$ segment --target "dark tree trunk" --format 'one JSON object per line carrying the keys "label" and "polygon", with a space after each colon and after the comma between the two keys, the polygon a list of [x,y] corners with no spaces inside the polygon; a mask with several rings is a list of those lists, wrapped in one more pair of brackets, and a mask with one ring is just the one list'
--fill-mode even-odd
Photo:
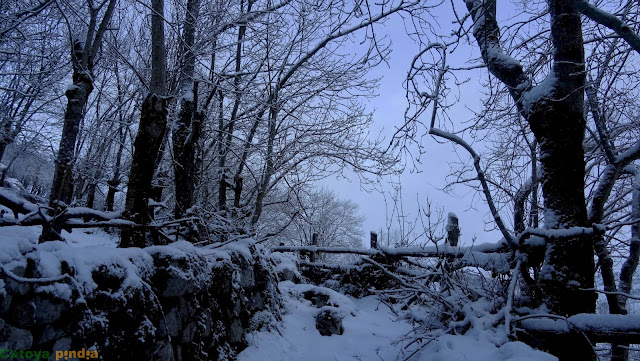
{"label": "dark tree trunk", "polygon": [[173,131],[174,168],[175,182],[176,204],[174,211],[175,219],[184,218],[186,210],[193,206],[195,190],[197,183],[196,152],[201,128],[201,115],[196,112],[197,98],[187,100],[183,98],[181,106],[180,119]]}
{"label": "dark tree trunk", "polygon": [[[63,129],[55,164],[55,168],[49,200],[49,205],[53,210],[53,214],[57,213],[71,203],[74,189],[73,182],[73,166],[75,155],[75,147],[81,121],[83,120],[85,106],[89,96],[93,89],[93,81],[90,75],[83,72],[74,71],[73,78],[73,86],[68,89],[65,94],[67,98],[67,106],[65,111]],[[61,225],[54,221],[51,225],[44,226],[39,241],[43,242],[61,239],[60,233],[62,229]]]}
{"label": "dark tree trunk", "polygon": [[195,32],[200,5],[200,0],[188,0],[183,32],[182,37],[180,78],[182,97],[180,103],[180,110],[176,124],[173,129],[173,138],[175,189],[176,203],[174,210],[175,219],[183,218],[187,210],[193,206],[195,189],[197,184],[196,151],[200,136],[202,114],[197,113],[198,101],[198,83],[193,81],[196,57],[194,52]]}
{"label": "dark tree trunk", "polygon": [[64,122],[61,139],[55,164],[55,170],[52,187],[50,195],[50,206],[54,208],[56,202],[58,201],[68,205],[71,203],[73,195],[73,175],[72,173],[75,154],[74,153],[81,120],[83,119],[85,106],[89,96],[93,89],[93,80],[88,74],[84,73],[74,72],[73,77],[73,86],[68,89],[65,94],[67,98],[67,105],[64,117]]}
{"label": "dark tree trunk", "polygon": [[86,207],[89,208],[94,208],[95,196],[97,185],[97,183],[93,182],[87,186],[87,194]]}
{"label": "dark tree trunk", "polygon": [[[584,100],[585,70],[581,18],[581,14],[571,1],[549,0],[551,22],[551,37],[555,48],[552,72],[557,80],[553,87],[543,99],[533,104],[528,120],[540,146],[540,160],[544,175],[541,181],[545,205],[545,228],[568,228],[578,226],[588,226],[587,211],[584,193],[585,167],[583,141],[586,125],[584,114]],[[593,288],[595,270],[593,236],[580,236],[575,238],[548,239],[545,261],[540,273],[540,281],[544,302],[551,312],[558,315],[567,316],[583,313],[594,313],[597,296],[592,292],[580,291]],[[561,343],[550,340],[550,351],[561,360],[593,360],[596,356],[588,341],[581,335],[576,335]]]}
{"label": "dark tree trunk", "polygon": [[151,219],[148,207],[148,200],[152,195],[152,182],[158,158],[159,151],[164,139],[166,127],[167,110],[166,87],[166,55],[164,31],[164,0],[152,0],[151,31],[151,77],[149,93],[144,99],[141,110],[141,116],[138,133],[134,143],[134,149],[126,199],[125,211],[128,218],[143,227],[125,228],[121,234],[121,247],[143,247],[151,245],[146,236],[145,227]]}
{"label": "dark tree trunk", "polygon": [[114,207],[115,199],[115,195],[118,190],[119,189],[117,189],[120,183],[119,175],[114,175],[114,178],[113,178],[107,182],[108,186],[108,189],[105,202],[105,207],[106,211],[113,211]]}
{"label": "dark tree trunk", "polygon": [[[466,0],[466,5],[476,23],[473,32],[481,51],[482,57],[490,72],[506,85],[520,113],[528,122],[540,147],[540,160],[543,172],[541,182],[545,204],[545,227],[556,229],[588,225],[586,204],[584,194],[585,161],[582,143],[586,127],[584,116],[584,101],[585,71],[581,16],[573,1],[561,0],[548,0],[551,25],[551,37],[554,48],[552,72],[539,89],[531,90],[531,81],[520,63],[503,52],[500,42],[500,32],[496,18],[496,0]],[[580,290],[593,288],[595,268],[593,257],[594,248],[592,237],[548,239],[544,263],[539,278],[544,301],[550,312],[561,316],[595,312],[596,293]],[[591,345],[582,337],[575,337],[561,342],[548,339],[550,351],[562,360],[591,360],[595,358]]]}
{"label": "dark tree trunk", "polygon": [[[584,117],[584,100],[585,70],[581,20],[581,14],[571,1],[551,0],[549,4],[551,19],[551,36],[555,47],[553,73],[557,80],[549,94],[532,106],[528,121],[540,145],[540,158],[544,176],[541,181],[545,204],[545,227],[550,228],[566,228],[578,226],[588,226],[584,190],[585,167],[583,141],[586,125]],[[546,304],[553,313],[560,315],[570,315],[595,312],[595,293],[579,290],[593,288],[595,267],[593,256],[593,237],[577,237],[563,240],[549,239],[545,264],[541,273],[541,284]]]}
{"label": "dark tree trunk", "polygon": [[105,209],[108,211],[113,211],[114,208],[115,196],[116,193],[120,184],[121,161],[124,148],[125,131],[121,129],[120,142],[116,156],[116,161],[113,172],[113,177],[107,182],[108,190],[105,202]]}
{"label": "dark tree trunk", "polygon": [[6,150],[6,147],[12,142],[2,139],[4,140],[0,140],[0,162],[2,162],[2,159],[4,154]]}
{"label": "dark tree trunk", "polygon": [[[166,99],[155,94],[148,94],[142,103],[141,116],[138,134],[134,143],[134,151],[128,185],[125,207],[128,219],[140,225],[148,225],[151,219],[148,207],[148,199],[152,197],[152,181],[155,170],[155,163],[165,131],[167,114]],[[124,228],[121,235],[120,247],[143,247],[151,245],[147,242],[145,228]]]}
{"label": "dark tree trunk", "polygon": [[[106,2],[96,7],[89,2],[89,12],[90,16],[84,44],[80,40],[75,40],[71,52],[71,58],[73,67],[72,84],[66,91],[67,105],[64,116],[64,121],[61,139],[55,164],[55,168],[49,202],[55,214],[71,202],[73,195],[73,164],[75,156],[75,148],[81,122],[84,116],[85,107],[89,96],[93,90],[93,77],[92,72],[95,58],[101,46],[103,36],[107,29],[116,4],[116,0],[109,0],[108,4],[101,21],[97,21],[99,13]],[[60,239],[60,226],[54,221],[51,225],[43,228],[43,232],[40,238],[40,242]]]}

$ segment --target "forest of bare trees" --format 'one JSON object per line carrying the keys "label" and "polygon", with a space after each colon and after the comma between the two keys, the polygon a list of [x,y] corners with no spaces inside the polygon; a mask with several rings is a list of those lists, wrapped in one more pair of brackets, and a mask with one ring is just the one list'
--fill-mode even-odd
{"label": "forest of bare trees", "polygon": [[[231,242],[246,236],[285,246],[359,247],[363,233],[361,227],[366,212],[316,182],[349,169],[369,183],[402,171],[402,157],[418,155],[425,137],[452,145],[464,157],[447,178],[451,186],[464,184],[480,195],[504,241],[489,253],[500,252],[508,257],[507,277],[519,285],[523,306],[561,317],[595,313],[598,294],[605,294],[608,314],[626,315],[640,255],[640,68],[640,2],[569,0],[501,3],[495,0],[468,0],[449,3],[405,0],[318,0],[6,0],[0,3],[0,155],[3,186],[12,187],[9,178],[21,181],[17,197],[1,192],[0,203],[15,214],[2,218],[0,225],[42,225],[41,242],[63,240],[63,230],[106,226],[120,237],[120,247],[146,247],[184,239],[196,245]],[[370,71],[386,64],[392,48],[385,22],[400,16],[405,24],[402,32],[420,47],[418,54],[404,54],[410,64],[404,84],[408,110],[386,125],[396,131],[390,140],[370,134],[373,116],[364,103],[375,96],[378,83]],[[544,347],[561,360],[596,359],[591,343],[581,334],[548,340]],[[477,75],[483,83],[482,105],[470,119],[460,119],[454,104],[464,97],[466,79]],[[612,340],[611,360],[628,360],[631,342]],[[439,242],[432,231],[443,222],[425,225],[419,237],[425,246]],[[442,27],[435,13],[447,12],[447,25]],[[405,236],[399,234],[397,246],[408,246]]]}

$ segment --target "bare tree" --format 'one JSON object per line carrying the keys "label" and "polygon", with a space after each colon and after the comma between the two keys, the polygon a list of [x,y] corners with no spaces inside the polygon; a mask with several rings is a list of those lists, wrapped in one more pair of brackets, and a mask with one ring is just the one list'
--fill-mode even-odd
{"label": "bare tree", "polygon": [[[152,181],[155,172],[158,153],[166,131],[167,111],[167,98],[166,54],[164,28],[164,0],[153,0],[151,8],[151,76],[149,90],[142,104],[139,128],[134,145],[134,150],[128,184],[125,209],[128,218],[136,223],[145,226],[151,220],[148,201],[151,197]],[[147,231],[143,228],[127,228],[122,230],[120,247],[143,247],[151,244],[147,239]]]}
{"label": "bare tree", "polygon": [[[65,112],[62,133],[56,161],[56,165],[50,197],[50,206],[55,209],[62,208],[71,203],[73,195],[73,170],[77,137],[80,130],[80,125],[85,113],[85,106],[94,87],[93,70],[96,57],[102,44],[102,40],[112,16],[117,0],[112,0],[97,5],[91,0],[86,3],[89,15],[89,20],[84,41],[80,40],[74,33],[70,25],[69,30],[71,42],[71,60],[73,71],[73,83],[66,88],[67,106]],[[60,226],[54,225],[50,227],[44,227],[41,241],[59,239]]]}
{"label": "bare tree", "polygon": [[[618,77],[602,87],[592,78],[587,79],[589,59],[585,59],[585,45],[600,61],[613,51],[618,61],[628,56],[628,50],[614,51],[616,46],[599,46],[609,37],[624,39],[632,49],[636,36],[626,22],[632,3],[625,4],[609,13],[597,9],[585,2],[549,1],[547,5],[523,4],[519,19],[510,24],[498,24],[496,1],[470,1],[464,1],[469,15],[458,19],[461,27],[455,32],[457,38],[439,43],[426,43],[414,60],[407,84],[415,110],[398,134],[411,136],[422,115],[430,116],[425,124],[433,135],[446,139],[469,152],[471,177],[462,176],[466,171],[457,173],[456,182],[475,182],[485,198],[495,222],[512,249],[528,254],[519,274],[532,289],[536,289],[547,308],[555,314],[595,313],[594,270],[593,254],[597,251],[607,290],[615,290],[615,281],[605,241],[633,218],[629,204],[631,188],[623,175],[626,166],[638,159],[637,139],[629,141],[622,127],[612,134],[599,114],[614,115],[608,124],[630,107],[608,105],[609,112],[597,109],[603,105],[591,95],[601,91],[613,97],[612,90],[623,84]],[[502,138],[484,163],[475,149],[460,136],[441,129],[449,107],[447,79],[473,67],[450,65],[446,55],[468,31],[475,39],[482,65],[489,71],[487,102],[476,123],[465,129],[475,137],[484,137],[479,130],[492,130],[487,139]],[[562,343],[550,341],[551,350],[562,359],[590,359],[594,357],[591,347],[578,337]],[[531,234],[544,235],[545,251],[531,249],[525,242]],[[554,229],[590,228],[593,224],[601,225],[588,232],[570,232],[565,236],[555,235]],[[513,231],[501,215],[514,203]],[[602,66],[629,80],[623,60],[616,67]],[[432,74],[429,92],[417,80],[420,74]],[[608,296],[612,311],[620,312],[615,293]],[[582,22],[583,14],[604,27]],[[536,231],[539,218],[543,220],[546,231]],[[544,204],[538,201],[538,183],[542,189]],[[461,25],[468,19],[473,21],[470,29]],[[529,221],[525,219],[526,204],[529,210]],[[430,54],[431,62],[424,62],[424,56]],[[424,113],[428,105],[432,107],[432,113]],[[588,120],[593,120],[594,128],[588,127]],[[619,144],[625,151],[614,150]],[[594,148],[601,155],[592,156]],[[618,189],[615,197],[609,192]],[[606,220],[599,215],[609,215]],[[531,279],[529,268],[534,271]]]}

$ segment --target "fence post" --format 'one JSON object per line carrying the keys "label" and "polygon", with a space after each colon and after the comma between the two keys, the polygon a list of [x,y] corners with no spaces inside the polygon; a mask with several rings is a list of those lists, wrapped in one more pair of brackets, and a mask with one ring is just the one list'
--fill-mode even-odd
{"label": "fence post", "polygon": [[379,246],[377,236],[378,236],[376,232],[372,231],[370,233],[370,248],[373,249],[379,249]]}
{"label": "fence post", "polygon": [[458,245],[459,238],[460,234],[459,221],[457,216],[452,212],[448,213],[447,226],[446,224],[447,238],[446,243],[454,247]]}
{"label": "fence post", "polygon": [[[318,234],[313,232],[311,245],[315,247],[318,246]],[[316,260],[316,252],[311,252],[309,256],[309,258],[310,262],[314,263]]]}

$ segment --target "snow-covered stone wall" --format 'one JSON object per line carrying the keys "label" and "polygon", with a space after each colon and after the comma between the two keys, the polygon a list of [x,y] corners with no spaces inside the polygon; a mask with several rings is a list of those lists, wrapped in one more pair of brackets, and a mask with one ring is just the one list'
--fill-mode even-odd
{"label": "snow-covered stone wall", "polygon": [[196,248],[185,242],[139,249],[122,249],[100,246],[72,247],[62,242],[50,242],[42,244],[18,243],[0,258],[0,348],[11,350],[43,350],[50,352],[50,360],[55,360],[55,351],[96,350],[101,360],[156,360],[160,361],[205,360],[230,360],[246,346],[245,333],[276,323],[279,317],[273,264],[258,247],[248,242],[217,249]]}

